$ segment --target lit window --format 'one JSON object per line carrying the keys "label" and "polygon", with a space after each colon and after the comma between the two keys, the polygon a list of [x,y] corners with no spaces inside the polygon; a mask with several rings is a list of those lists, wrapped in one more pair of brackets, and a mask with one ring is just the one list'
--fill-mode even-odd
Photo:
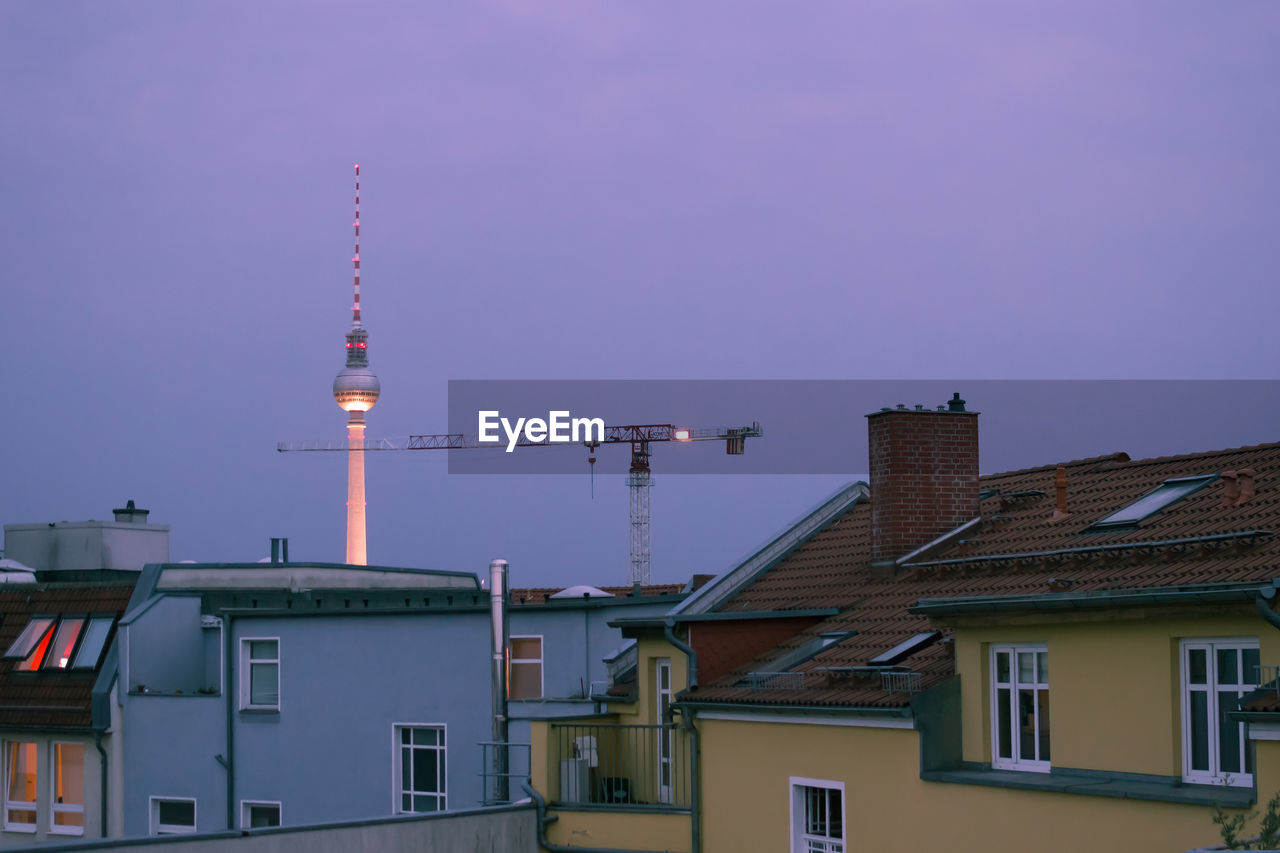
{"label": "lit window", "polygon": [[85,621],[83,618],[64,618],[59,622],[51,647],[43,662],[43,669],[66,669],[70,662],[71,656]]}
{"label": "lit window", "polygon": [[[27,659],[42,645],[57,618],[53,616],[36,616],[31,619],[15,641],[11,645],[5,653],[3,658],[10,659]],[[27,668],[20,665],[19,668]]]}
{"label": "lit window", "polygon": [[1125,507],[1094,523],[1090,529],[1122,528],[1135,526],[1142,520],[1164,509],[1209,484],[1217,478],[1215,474],[1166,480],[1157,487]]}
{"label": "lit window", "polygon": [[513,637],[511,643],[509,698],[514,700],[542,698],[543,693],[543,669],[542,636]]}
{"label": "lit window", "polygon": [[249,801],[241,801],[241,828],[256,828],[277,827],[281,825],[281,804],[277,802]]}
{"label": "lit window", "polygon": [[56,834],[83,835],[84,831],[84,744],[56,743],[52,743],[52,824],[49,831]]}
{"label": "lit window", "polygon": [[843,830],[844,798],[844,783],[791,777],[791,853],[843,853],[845,848]]}
{"label": "lit window", "polygon": [[36,808],[38,785],[37,743],[33,742],[20,742],[10,741],[4,743],[4,829],[8,831],[35,833],[36,829]]}
{"label": "lit window", "polygon": [[279,678],[280,672],[279,639],[275,638],[252,638],[241,640],[241,708],[255,710],[279,710],[280,704]]}
{"label": "lit window", "polygon": [[446,763],[445,730],[443,726],[396,726],[394,731],[398,758],[395,813],[412,813],[446,811]]}
{"label": "lit window", "polygon": [[1244,735],[1244,724],[1231,721],[1227,713],[1234,709],[1239,698],[1257,687],[1259,656],[1259,645],[1256,639],[1240,640],[1182,641],[1182,683],[1183,776],[1185,781],[1194,783],[1245,786],[1253,785],[1253,754]]}
{"label": "lit window", "polygon": [[196,800],[184,798],[166,798],[150,797],[150,835],[186,834],[194,833],[196,829]]}
{"label": "lit window", "polygon": [[85,669],[94,670],[99,666],[114,620],[113,616],[100,617],[96,616],[90,618],[87,628],[83,632],[84,636],[71,668],[77,670]]}
{"label": "lit window", "polygon": [[1049,677],[1046,646],[1039,645],[992,646],[991,654],[992,714],[992,764],[993,768],[1048,772],[1050,768]]}

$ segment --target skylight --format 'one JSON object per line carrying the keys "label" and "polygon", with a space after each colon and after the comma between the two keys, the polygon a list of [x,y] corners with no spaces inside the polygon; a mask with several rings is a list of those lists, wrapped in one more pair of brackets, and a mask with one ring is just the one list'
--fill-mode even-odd
{"label": "skylight", "polygon": [[941,637],[941,631],[931,631],[917,634],[875,657],[868,662],[870,666],[888,666],[894,664],[921,649],[931,644]]}
{"label": "skylight", "polygon": [[771,671],[786,671],[810,659],[827,648],[856,634],[854,631],[837,631],[835,632],[824,632],[817,637],[775,660],[770,666]]}
{"label": "skylight", "polygon": [[54,616],[34,616],[18,637],[5,653],[4,658],[25,658],[29,656],[52,626],[55,620]]}
{"label": "skylight", "polygon": [[1198,476],[1166,480],[1157,487],[1123,508],[1091,525],[1090,530],[1131,527],[1204,487],[1217,478],[1216,474]]}
{"label": "skylight", "polygon": [[63,618],[60,623],[56,632],[51,651],[46,657],[43,666],[47,669],[66,669],[70,661],[71,654],[85,621],[83,618]]}
{"label": "skylight", "polygon": [[115,617],[106,617],[95,617],[91,619],[87,628],[84,632],[84,636],[71,668],[76,670],[85,669],[96,669],[99,663]]}

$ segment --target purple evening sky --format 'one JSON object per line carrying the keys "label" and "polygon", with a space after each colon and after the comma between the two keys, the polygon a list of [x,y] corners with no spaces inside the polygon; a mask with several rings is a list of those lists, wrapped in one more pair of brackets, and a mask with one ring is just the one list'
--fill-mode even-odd
{"label": "purple evening sky", "polygon": [[[101,518],[130,497],[173,528],[173,558],[230,561],[265,556],[269,536],[289,536],[295,558],[341,560],[346,469],[339,455],[277,455],[278,438],[342,437],[344,418],[329,396],[349,321],[352,163],[362,163],[362,286],[372,365],[384,383],[370,435],[444,431],[449,378],[1276,378],[1280,203],[1280,5],[1273,1],[1108,3],[724,2],[474,2],[470,3],[10,2],[0,5],[0,170],[5,384],[0,522]],[[514,585],[622,582],[626,572],[626,499],[620,478],[598,482],[594,502],[583,479],[446,476],[444,458],[384,453],[369,462],[370,562],[478,571],[495,555],[512,560]],[[655,581],[722,570],[845,478],[671,477],[654,488]],[[1238,437],[1179,447],[1173,424],[1147,448],[1088,434],[1088,452],[1205,450]],[[1075,450],[1029,440],[1023,464],[1050,463]],[[851,454],[865,458],[864,423],[848,424]]]}

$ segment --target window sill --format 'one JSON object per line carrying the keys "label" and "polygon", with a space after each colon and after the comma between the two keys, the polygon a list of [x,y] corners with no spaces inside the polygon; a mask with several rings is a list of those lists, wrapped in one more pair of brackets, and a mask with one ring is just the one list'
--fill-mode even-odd
{"label": "window sill", "polygon": [[34,825],[30,826],[19,824],[15,824],[13,825],[5,825],[3,828],[3,832],[9,833],[26,834],[36,834],[36,828]]}
{"label": "window sill", "polygon": [[265,716],[280,716],[280,712],[279,708],[241,708],[238,712],[242,715]]}
{"label": "window sill", "polygon": [[1211,806],[1217,804],[1227,807],[1247,807],[1257,802],[1254,788],[1187,784],[1174,777],[1101,771],[1054,768],[1048,773],[988,769],[980,765],[967,765],[957,769],[922,771],[921,778],[926,781],[975,785],[1085,795],[1150,800]]}

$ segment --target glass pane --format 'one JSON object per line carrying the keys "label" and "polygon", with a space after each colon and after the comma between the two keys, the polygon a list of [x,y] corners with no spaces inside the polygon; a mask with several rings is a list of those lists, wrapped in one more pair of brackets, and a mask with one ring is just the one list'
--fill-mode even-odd
{"label": "glass pane", "polygon": [[528,660],[541,660],[542,655],[541,650],[542,643],[541,638],[511,638],[511,660],[521,659]]}
{"label": "glass pane", "polygon": [[34,618],[30,621],[5,653],[5,657],[27,657],[32,650],[52,625],[53,618]]}
{"label": "glass pane", "polygon": [[251,828],[270,827],[280,826],[280,812],[278,806],[270,805],[254,805],[249,807],[249,824]]}
{"label": "glass pane", "polygon": [[8,824],[22,824],[35,826],[36,822],[36,812],[20,809],[8,809],[6,812]]}
{"label": "glass pane", "polygon": [[1203,691],[1191,691],[1189,695],[1191,739],[1191,770],[1209,771],[1208,748],[1208,722],[1207,693]]}
{"label": "glass pane", "polygon": [[1017,652],[1018,677],[1018,681],[1023,684],[1035,683],[1034,668],[1035,653],[1029,652]]}
{"label": "glass pane", "polygon": [[437,792],[437,779],[436,750],[432,749],[415,750],[412,781],[413,785],[412,790],[416,793],[428,792],[433,793]]}
{"label": "glass pane", "polygon": [[1193,684],[1207,684],[1206,650],[1197,648],[1188,649],[1188,660],[1189,682]]}
{"label": "glass pane", "polygon": [[823,789],[807,788],[808,807],[807,812],[807,833],[817,835],[825,835],[826,820],[825,815],[825,799]]}
{"label": "glass pane", "polygon": [[53,815],[53,822],[55,826],[76,827],[83,827],[83,811],[55,811]]}
{"label": "glass pane", "polygon": [[1008,688],[998,690],[998,717],[997,721],[998,741],[998,754],[1000,758],[1012,759],[1012,749],[1010,739],[1011,716],[1010,697],[1011,692]]}
{"label": "glass pane", "polygon": [[273,660],[278,658],[278,641],[272,640],[250,641],[250,658],[257,660]]}
{"label": "glass pane", "polygon": [[51,651],[44,662],[44,668],[67,668],[70,662],[70,658],[81,629],[84,624],[84,619],[63,619],[57,629]]}
{"label": "glass pane", "polygon": [[1039,683],[1048,683],[1049,678],[1049,674],[1047,659],[1047,652],[1037,652],[1037,657],[1038,677]]}
{"label": "glass pane", "polygon": [[43,634],[34,650],[16,668],[23,671],[34,671],[38,669],[43,661],[52,642],[53,632],[52,627]]}
{"label": "glass pane", "polygon": [[829,796],[829,835],[834,838],[839,838],[843,836],[843,828],[841,808],[841,798],[839,792],[832,790]]}
{"label": "glass pane", "polygon": [[1035,691],[1024,689],[1018,691],[1019,713],[1019,754],[1018,759],[1025,761],[1035,759],[1036,722],[1034,702],[1035,698]]}
{"label": "glass pane", "polygon": [[1010,673],[1009,652],[997,652],[996,657],[996,681],[1000,683],[1008,683],[1010,680]]}
{"label": "glass pane", "polygon": [[37,745],[33,742],[10,742],[8,746],[7,764],[9,768],[7,792],[7,801],[14,802],[36,803],[37,799]]}
{"label": "glass pane", "polygon": [[403,794],[402,799],[401,808],[403,812],[413,812],[412,803],[412,796],[408,794]]}
{"label": "glass pane", "polygon": [[1237,650],[1230,648],[1218,648],[1216,653],[1217,659],[1217,683],[1222,685],[1235,684],[1239,683],[1237,665]]}
{"label": "glass pane", "polygon": [[84,632],[84,637],[79,652],[78,650],[72,669],[93,669],[97,667],[113,622],[113,618],[93,618]]}
{"label": "glass pane", "polygon": [[517,700],[542,698],[542,663],[513,663],[510,668],[509,698]]}
{"label": "glass pane", "polygon": [[414,743],[417,745],[429,745],[433,746],[439,743],[440,730],[433,728],[426,727],[413,729]]}
{"label": "glass pane", "polygon": [[[414,750],[406,747],[401,747],[401,791],[408,791],[412,790],[411,778]],[[404,730],[406,737],[408,734],[408,730]]]}
{"label": "glass pane", "polygon": [[194,826],[195,820],[195,803],[188,801],[158,801],[158,823],[165,825]]}
{"label": "glass pane", "polygon": [[400,728],[401,738],[400,743],[408,745],[412,742],[412,730],[408,728]]}
{"label": "glass pane", "polygon": [[278,664],[250,664],[250,704],[254,705],[273,706],[278,705],[279,699],[278,683],[277,679],[278,669]]}
{"label": "glass pane", "polygon": [[413,799],[415,812],[434,812],[439,810],[438,805],[438,798],[433,796],[415,796]]}
{"label": "glass pane", "polygon": [[67,744],[59,743],[53,745],[54,757],[54,803],[84,806],[84,746],[80,744]]}
{"label": "glass pane", "polygon": [[1258,670],[1260,661],[1259,654],[1259,649],[1246,649],[1241,650],[1243,671],[1242,669],[1243,683],[1252,686],[1257,686],[1259,677]]}
{"label": "glass pane", "polygon": [[1038,760],[1045,761],[1050,761],[1050,735],[1049,690],[1039,690],[1038,695]]}
{"label": "glass pane", "polygon": [[1219,758],[1220,770],[1225,773],[1241,773],[1241,751],[1240,730],[1243,724],[1232,721],[1226,716],[1236,703],[1238,696],[1235,691],[1219,691],[1218,696],[1219,712],[1218,716]]}
{"label": "glass pane", "polygon": [[670,667],[665,663],[659,666],[659,686],[660,690],[670,690]]}

